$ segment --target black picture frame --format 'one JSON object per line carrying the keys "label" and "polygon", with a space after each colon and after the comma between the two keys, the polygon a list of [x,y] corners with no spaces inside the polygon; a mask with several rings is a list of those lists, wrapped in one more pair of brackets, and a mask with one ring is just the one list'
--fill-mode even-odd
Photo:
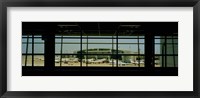
{"label": "black picture frame", "polygon": [[[200,38],[200,35],[198,34],[200,30],[199,24],[200,22],[200,0],[1,0],[0,3],[0,48],[0,96],[3,98],[33,98],[37,97],[44,98],[80,98],[84,97],[91,98],[95,97],[97,98],[101,97],[106,98],[110,97],[123,98],[198,98],[200,93],[199,88],[199,79],[200,70],[198,65],[200,60],[198,60],[199,56],[199,51],[198,53],[199,45],[200,47],[198,38]],[[40,92],[38,91],[34,92],[28,91],[7,91],[7,37],[7,7],[193,7],[193,24],[194,22],[193,31],[194,29],[193,36],[193,47],[194,51],[193,55],[194,61],[193,66],[193,82],[193,91],[150,91],[152,92],[146,91],[108,91],[110,92],[102,91],[78,91],[74,92],[70,91],[63,92],[49,91]]]}

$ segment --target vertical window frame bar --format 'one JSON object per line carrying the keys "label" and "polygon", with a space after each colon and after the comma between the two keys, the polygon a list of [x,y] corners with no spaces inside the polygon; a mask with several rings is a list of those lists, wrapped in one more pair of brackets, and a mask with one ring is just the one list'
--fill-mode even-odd
{"label": "vertical window frame bar", "polygon": [[113,60],[114,62],[113,58],[114,54],[113,52],[114,48],[113,50],[114,46],[114,37],[112,35],[112,50],[111,51],[112,55],[111,53],[112,61],[112,67],[114,67],[114,63]]}
{"label": "vertical window frame bar", "polygon": [[26,49],[25,62],[25,66],[27,66],[27,58],[28,54],[27,56],[28,52],[28,50],[29,46],[28,48],[29,44],[29,35],[27,35],[27,38]]}
{"label": "vertical window frame bar", "polygon": [[118,44],[118,37],[119,33],[118,35],[119,31],[117,29],[116,36],[116,51],[117,49],[116,56],[117,56],[116,59],[117,57],[116,64],[117,64],[116,67],[118,67],[119,56],[118,55],[118,47],[119,49]]}
{"label": "vertical window frame bar", "polygon": [[32,34],[32,67],[34,67],[34,34]]}
{"label": "vertical window frame bar", "polygon": [[164,62],[165,62],[164,59],[164,55],[165,47],[165,43],[166,42],[162,43],[162,67],[165,67]]}
{"label": "vertical window frame bar", "polygon": [[139,42],[139,34],[137,37],[138,49],[138,67],[140,67],[140,52],[139,45],[140,47]]}
{"label": "vertical window frame bar", "polygon": [[87,53],[86,58],[86,62],[85,60],[86,64],[86,67],[88,67],[88,37],[87,35],[87,39],[86,50]]}
{"label": "vertical window frame bar", "polygon": [[81,37],[80,44],[81,42],[80,47],[81,48],[80,51],[81,49],[80,56],[80,67],[82,67],[82,58],[83,60],[82,55],[83,57],[82,51],[83,53],[82,46],[83,43],[82,42],[83,37],[82,39],[83,32],[81,28],[80,32],[81,30],[81,36],[80,34]]}
{"label": "vertical window frame bar", "polygon": [[61,46],[60,55],[61,53],[60,58],[60,68],[62,65],[62,54],[63,50],[62,52],[63,48],[63,35],[61,35]]}
{"label": "vertical window frame bar", "polygon": [[164,43],[165,47],[165,67],[167,67],[167,36],[165,34],[165,45]]}
{"label": "vertical window frame bar", "polygon": [[175,55],[175,51],[174,47],[175,49],[174,44],[174,36],[172,34],[172,42],[173,54],[173,59],[174,67],[176,67]]}

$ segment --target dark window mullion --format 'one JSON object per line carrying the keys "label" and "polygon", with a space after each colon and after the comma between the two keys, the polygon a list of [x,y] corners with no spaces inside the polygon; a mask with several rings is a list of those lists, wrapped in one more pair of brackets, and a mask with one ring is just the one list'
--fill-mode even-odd
{"label": "dark window mullion", "polygon": [[165,54],[164,52],[165,56],[165,67],[167,67],[167,43],[166,34],[165,37],[165,45],[164,43],[165,47]]}
{"label": "dark window mullion", "polygon": [[61,47],[60,54],[61,52],[60,59],[60,68],[62,65],[62,56],[63,44],[63,36],[62,34],[61,43]]}
{"label": "dark window mullion", "polygon": [[[88,39],[111,39],[113,37],[91,37]],[[74,39],[80,39],[80,37],[63,37],[63,38]],[[120,39],[139,39],[137,38],[117,38]],[[34,39],[41,39],[43,37],[34,37]],[[57,39],[61,39],[62,37],[54,37]],[[87,39],[87,37],[83,37],[82,39]],[[160,38],[154,38],[157,39],[162,39]],[[21,37],[24,38],[28,38],[26,37]],[[143,38],[138,38],[141,39],[145,39]],[[166,39],[170,39],[172,38],[168,38]],[[178,38],[173,38],[176,39]],[[115,37],[114,39],[116,39]]]}
{"label": "dark window mullion", "polygon": [[[81,43],[75,42],[77,43],[72,43],[64,42],[61,44],[79,44]],[[109,43],[89,43],[92,44],[111,44]],[[33,44],[44,44],[44,42],[36,42]],[[139,44],[137,43],[118,43],[121,44]],[[61,42],[57,42],[54,44],[60,44],[62,43]],[[26,42],[22,42],[22,44],[26,44]],[[29,44],[32,44],[32,42],[29,42]],[[138,43],[141,44],[146,44],[144,43]],[[157,44],[161,44],[159,43],[154,43]],[[173,43],[169,43],[167,44],[171,44]],[[83,42],[83,44],[84,44],[84,43]],[[86,44],[86,43],[85,42],[85,44]],[[174,44],[175,44],[175,43],[174,42]]]}
{"label": "dark window mullion", "polygon": [[154,60],[155,53],[154,52],[154,34],[149,32],[145,34],[145,68],[154,68],[155,67]]}
{"label": "dark window mullion", "polygon": [[80,42],[81,44],[80,45],[81,49],[79,50],[81,50],[80,55],[80,67],[82,67],[82,58],[83,60],[82,55],[83,57],[82,51],[83,53],[82,46],[82,40],[83,36],[82,38],[83,34],[82,35],[83,31],[81,29],[81,36],[80,34],[81,38]]}
{"label": "dark window mullion", "polygon": [[[36,53],[33,55],[45,55],[42,53]],[[32,53],[27,53],[27,55],[32,55]],[[22,55],[26,55],[26,52],[25,54],[23,53]]]}
{"label": "dark window mullion", "polygon": [[139,42],[139,35],[136,37],[138,37],[137,41],[138,45],[138,67],[140,67],[140,55]]}
{"label": "dark window mullion", "polygon": [[[173,56],[178,56],[178,54],[167,54],[166,56]],[[162,54],[155,54],[155,56],[162,56],[162,55]],[[165,55],[163,54],[164,57]]]}
{"label": "dark window mullion", "polygon": [[117,29],[116,36],[116,51],[117,49],[116,56],[117,56],[116,59],[117,57],[116,64],[117,64],[116,67],[118,67],[119,56],[118,55],[118,47],[119,49],[118,44],[118,33],[119,33]]}
{"label": "dark window mullion", "polygon": [[[87,37],[86,49],[87,51],[86,51],[88,55],[88,36]],[[85,60],[86,64],[86,67],[88,67],[88,56],[87,54],[86,56],[86,62]]]}
{"label": "dark window mullion", "polygon": [[114,46],[114,43],[113,45],[114,41],[113,36],[112,37],[112,50],[111,51],[112,55],[111,53],[112,61],[112,67],[114,67],[114,65],[113,60],[114,62],[113,58],[114,54],[113,52],[114,48],[113,50]]}
{"label": "dark window mullion", "polygon": [[34,34],[32,34],[32,68],[34,65]]}
{"label": "dark window mullion", "polygon": [[29,36],[28,34],[26,46],[26,50],[25,61],[25,66],[27,66],[27,58],[28,54],[27,56],[28,52],[28,50],[29,46],[28,48],[29,44]]}
{"label": "dark window mullion", "polygon": [[[173,51],[173,55],[175,54],[175,50],[174,47],[175,49],[174,44],[173,34],[172,37],[172,45]],[[176,66],[175,57],[174,55],[173,58],[174,68]]]}
{"label": "dark window mullion", "polygon": [[163,45],[166,43],[162,43],[161,50],[162,48],[162,55],[161,53],[162,57],[162,67],[164,67],[164,50],[165,46]]}

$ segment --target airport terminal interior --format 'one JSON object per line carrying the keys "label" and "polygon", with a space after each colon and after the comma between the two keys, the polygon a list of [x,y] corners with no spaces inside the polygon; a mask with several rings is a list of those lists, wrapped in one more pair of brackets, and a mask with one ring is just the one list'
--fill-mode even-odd
{"label": "airport terminal interior", "polygon": [[22,66],[25,67],[178,67],[178,22],[22,22]]}

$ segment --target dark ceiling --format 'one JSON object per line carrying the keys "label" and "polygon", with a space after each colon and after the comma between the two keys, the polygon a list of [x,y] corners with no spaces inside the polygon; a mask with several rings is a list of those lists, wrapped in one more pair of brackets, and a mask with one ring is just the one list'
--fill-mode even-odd
{"label": "dark ceiling", "polygon": [[22,34],[25,35],[29,34],[33,34],[37,35],[54,33],[54,34],[58,35],[60,34],[68,36],[77,36],[81,35],[80,31],[81,33],[82,31],[82,35],[89,36],[93,35],[94,36],[113,36],[117,34],[120,35],[124,36],[135,35],[143,35],[147,33],[151,33],[155,35],[169,34],[176,34],[177,36],[178,30],[178,22],[22,22]]}

